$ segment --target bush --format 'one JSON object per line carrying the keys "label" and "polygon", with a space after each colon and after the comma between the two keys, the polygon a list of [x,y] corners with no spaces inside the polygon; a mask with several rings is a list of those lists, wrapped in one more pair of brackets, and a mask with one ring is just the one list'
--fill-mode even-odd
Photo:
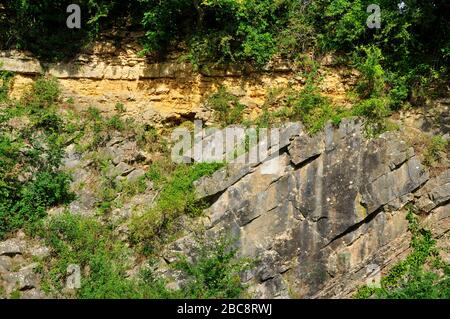
{"label": "bush", "polygon": [[61,173],[55,173],[43,172],[37,174],[36,179],[29,182],[20,187],[16,181],[10,181],[7,184],[3,179],[1,190],[4,196],[1,201],[0,206],[0,238],[2,238],[8,233],[12,231],[34,223],[46,216],[46,210],[53,206],[70,202],[73,198],[73,194],[69,192],[69,185],[70,179],[68,175]]}
{"label": "bush", "polygon": [[69,213],[50,219],[38,232],[53,250],[56,258],[50,261],[45,268],[44,284],[47,288],[47,292],[59,293],[65,285],[63,279],[69,264],[78,264],[82,270],[90,269],[82,273],[81,289],[77,290],[77,297],[82,298],[141,298],[145,295],[136,282],[126,279],[126,271],[129,264],[129,252],[122,243],[117,240],[109,229],[92,218],[73,215]]}
{"label": "bush", "polygon": [[201,299],[220,298],[241,298],[246,288],[246,286],[241,282],[240,275],[243,271],[249,269],[251,264],[250,260],[237,258],[237,249],[232,247],[232,240],[222,237],[216,240],[204,239],[196,246],[194,261],[190,261],[184,256],[174,263],[175,269],[181,270],[187,278],[186,282],[182,289],[185,298]]}
{"label": "bush", "polygon": [[[135,10],[138,5],[137,1],[130,3],[112,0],[81,0],[77,2],[81,9],[82,28],[78,29],[69,29],[66,25],[66,20],[69,15],[65,10],[74,1],[66,0],[43,0],[38,3],[31,1],[7,1],[0,15],[0,49],[6,49],[15,48],[29,50],[42,59],[50,61],[63,59],[75,56],[84,45],[97,36],[101,28],[107,28],[111,26],[113,20],[116,25],[122,23],[127,18],[126,14]],[[106,19],[112,15],[115,19]]]}
{"label": "bush", "polygon": [[2,66],[2,64],[0,61],[0,102],[7,100],[10,83],[11,78],[13,77],[13,73],[8,71],[5,71],[1,70]]}
{"label": "bush", "polygon": [[38,113],[42,111],[42,109],[52,109],[59,100],[61,91],[59,84],[56,78],[50,77],[40,77],[34,82],[31,90],[23,95],[21,99],[21,104],[27,108],[29,112],[34,113]]}
{"label": "bush", "polygon": [[238,98],[233,95],[227,91],[225,87],[221,86],[217,92],[208,97],[206,104],[210,108],[214,111],[215,120],[223,126],[242,123],[243,119],[243,113],[245,106],[238,102]]}
{"label": "bush", "polygon": [[173,264],[174,268],[180,270],[184,273],[187,284],[180,289],[172,290],[166,287],[166,281],[154,273],[156,261],[155,257],[149,258],[148,263],[136,276],[127,278],[127,272],[132,266],[132,251],[121,241],[114,234],[108,225],[102,224],[94,218],[74,215],[65,211],[65,213],[51,218],[36,228],[36,233],[45,240],[46,244],[53,249],[53,255],[46,260],[42,271],[44,279],[41,285],[47,293],[57,295],[62,292],[65,284],[64,279],[66,275],[67,267],[71,264],[79,265],[82,271],[81,278],[81,288],[76,291],[76,297],[90,299],[119,298],[213,298],[236,298],[241,296],[246,287],[240,282],[239,273],[248,267],[250,261],[236,257],[236,250],[231,248],[231,241],[222,239],[197,241],[196,249],[197,257],[194,262],[189,262],[185,256],[179,256],[179,260]]}
{"label": "bush", "polygon": [[211,174],[224,165],[220,163],[199,163],[192,165],[179,165],[171,172],[163,172],[157,166],[149,169],[149,176],[155,178],[156,185],[160,191],[159,196],[156,201],[155,205],[141,216],[134,216],[132,221],[133,237],[133,242],[142,246],[142,248],[152,250],[157,249],[160,243],[165,241],[169,236],[175,232],[174,225],[177,219],[184,214],[193,217],[199,215],[206,206],[197,200],[194,191],[193,183],[203,176]]}
{"label": "bush", "polygon": [[438,135],[432,137],[424,153],[424,164],[430,166],[432,166],[441,161],[444,156],[448,153],[448,142],[442,136]]}
{"label": "bush", "polygon": [[36,99],[40,102],[42,106],[47,106],[51,105],[56,102],[59,98],[61,91],[58,83],[56,78],[40,78],[34,82],[33,87],[33,93]]}
{"label": "bush", "polygon": [[375,122],[382,121],[392,113],[389,107],[389,104],[386,98],[369,98],[371,99],[364,100],[360,102],[355,106],[354,110],[354,114],[357,115],[366,117],[370,121]]}
{"label": "bush", "polygon": [[230,0],[208,1],[182,0],[161,2],[152,0],[144,0],[145,10],[143,21],[143,26],[147,31],[144,43],[145,52],[165,51],[174,43],[181,41],[187,43],[190,52],[189,57],[194,64],[199,64],[210,61],[217,61],[224,63],[243,61],[252,63],[258,66],[263,66],[270,59],[277,49],[275,38],[287,21],[288,12],[287,8],[289,4],[284,2],[262,1],[251,0],[242,2]]}
{"label": "bush", "polygon": [[378,47],[374,46],[370,46],[366,47],[362,47],[361,49],[364,53],[365,57],[362,61],[357,61],[356,64],[357,69],[361,72],[361,76],[358,82],[356,89],[358,93],[361,98],[378,98],[384,95],[385,91],[385,73],[380,63],[383,59],[381,51]]}
{"label": "bush", "polygon": [[334,124],[338,124],[345,112],[337,107],[333,107],[330,100],[320,92],[318,85],[321,80],[319,73],[318,65],[314,62],[309,62],[313,64],[307,67],[311,69],[305,73],[306,78],[306,82],[303,88],[298,91],[291,91],[286,100],[285,105],[280,108],[278,112],[275,113],[275,116],[292,120],[300,120],[311,134],[315,133],[321,130],[329,120]]}
{"label": "bush", "polygon": [[[10,107],[0,110],[0,182],[0,238],[4,238],[9,232],[33,224],[46,215],[46,210],[51,207],[69,202],[74,198],[69,190],[70,176],[58,170],[62,160],[65,134],[65,129],[63,121],[52,107],[58,100],[59,89],[55,80],[38,79],[33,89],[21,103],[10,103]],[[12,119],[21,124],[17,127],[11,126],[6,123]]]}

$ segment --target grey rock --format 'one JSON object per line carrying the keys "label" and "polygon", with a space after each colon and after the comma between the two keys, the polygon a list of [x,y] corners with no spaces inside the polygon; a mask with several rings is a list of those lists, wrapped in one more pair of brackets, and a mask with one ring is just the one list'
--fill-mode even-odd
{"label": "grey rock", "polygon": [[76,167],[80,165],[81,161],[81,154],[77,153],[75,149],[75,144],[70,144],[72,145],[67,146],[65,150],[65,155],[63,159],[63,164],[66,169],[71,169]]}
{"label": "grey rock", "polygon": [[141,169],[136,169],[127,175],[127,180],[131,182],[134,182],[138,180],[145,175],[145,171]]}
{"label": "grey rock", "polygon": [[5,273],[10,271],[12,266],[12,261],[10,257],[4,256],[0,256],[0,274]]}
{"label": "grey rock", "polygon": [[124,137],[119,135],[120,136],[115,136],[110,139],[107,143],[106,145],[107,147],[111,147],[115,146],[115,145],[123,142],[124,141]]}
{"label": "grey rock", "polygon": [[46,296],[41,290],[34,288],[23,291],[21,294],[21,299],[45,299],[46,297]]}
{"label": "grey rock", "polygon": [[[307,297],[319,294],[323,286],[338,288],[338,278],[358,269],[372,256],[389,256],[381,247],[391,247],[391,241],[405,234],[407,227],[403,207],[418,196],[425,196],[434,204],[448,200],[446,176],[428,182],[428,172],[398,132],[384,134],[375,139],[366,139],[362,122],[356,118],[344,119],[338,127],[328,124],[323,131],[313,136],[305,134],[300,127],[292,128],[280,144],[281,155],[276,157],[278,174],[264,174],[264,166],[275,159],[270,159],[256,165],[238,165],[225,168],[195,183],[198,198],[209,198],[212,204],[205,212],[208,219],[205,225],[212,234],[225,230],[238,238],[239,254],[259,260],[255,269],[242,275],[252,286],[260,297],[279,298],[288,297],[286,280],[296,296]],[[428,188],[422,195],[417,190],[422,188]],[[190,249],[181,247],[184,252]]]}
{"label": "grey rock", "polygon": [[289,152],[291,156],[291,160],[294,165],[299,165],[308,160],[320,154],[325,150],[324,137],[322,134],[317,134],[313,137],[307,136],[309,135],[303,132],[300,136],[296,137],[289,147]]}
{"label": "grey rock", "polygon": [[113,175],[121,176],[125,176],[127,175],[134,170],[134,167],[131,166],[123,162],[120,162],[118,165],[113,168]]}
{"label": "grey rock", "polygon": [[197,197],[200,199],[214,195],[222,192],[238,181],[243,177],[251,172],[253,165],[249,164],[232,164],[225,168],[219,170],[214,173],[210,176],[204,177],[194,183],[196,190]]}
{"label": "grey rock", "polygon": [[0,243],[0,256],[13,256],[18,254],[22,254],[24,250],[24,242],[16,239],[9,239]]}
{"label": "grey rock", "polygon": [[38,287],[39,279],[33,268],[36,266],[31,265],[16,272],[8,273],[3,275],[2,278],[6,285],[6,291],[10,293],[15,290],[26,290]]}
{"label": "grey rock", "polygon": [[39,246],[39,245],[29,249],[31,255],[35,257],[42,258],[40,259],[45,258],[49,256],[51,251],[50,248],[49,248],[45,246]]}
{"label": "grey rock", "polygon": [[417,202],[418,208],[426,212],[429,212],[436,207],[445,203],[450,200],[450,168],[436,177],[427,182],[427,184],[420,190],[416,193],[420,197]]}

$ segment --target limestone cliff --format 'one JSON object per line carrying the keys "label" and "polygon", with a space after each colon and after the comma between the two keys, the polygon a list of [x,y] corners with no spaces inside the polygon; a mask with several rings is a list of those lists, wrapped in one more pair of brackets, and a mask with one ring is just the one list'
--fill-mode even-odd
{"label": "limestone cliff", "polygon": [[[375,139],[364,138],[362,122],[356,118],[343,121],[337,128],[329,124],[323,132],[311,137],[296,123],[287,127],[281,139],[279,156],[254,165],[235,164],[199,181],[197,185],[197,196],[211,200],[211,206],[207,209],[205,226],[209,235],[214,236],[224,231],[235,235],[241,255],[258,260],[257,267],[246,273],[243,278],[250,283],[256,298],[302,298],[347,297],[372,276],[369,266],[375,265],[385,272],[393,262],[409,250],[408,226],[405,205],[414,203],[426,214],[424,218],[433,228],[435,237],[440,237],[448,232],[450,224],[450,173],[449,169],[432,178],[401,132],[386,133]],[[168,254],[189,246],[189,236],[175,243]],[[264,167],[276,165],[275,173],[264,173]]]}
{"label": "limestone cliff", "polygon": [[[93,45],[71,61],[56,63],[42,63],[25,52],[11,51],[0,52],[0,61],[3,65],[2,69],[14,72],[15,76],[11,85],[10,95],[15,98],[20,97],[30,86],[37,76],[46,74],[57,78],[63,90],[63,95],[72,99],[76,108],[81,110],[96,105],[105,113],[112,112],[116,103],[125,103],[127,107],[125,115],[142,121],[161,122],[177,122],[195,118],[210,120],[210,113],[203,105],[205,98],[222,86],[233,92],[246,107],[246,116],[253,117],[258,113],[271,91],[288,87],[300,88],[305,79],[297,75],[298,67],[287,61],[274,61],[262,71],[238,68],[236,66],[220,67],[213,65],[196,70],[191,64],[181,61],[180,55],[176,55],[163,62],[152,61],[139,56],[139,47],[133,42],[124,44],[118,48],[111,42],[106,41]],[[323,93],[339,105],[348,105],[346,93],[349,86],[354,82],[354,78],[344,69],[332,67],[332,61],[328,56],[321,71],[324,78],[321,87]]]}
{"label": "limestone cliff", "polygon": [[[250,286],[250,296],[257,298],[323,298],[350,297],[358,287],[372,278],[371,267],[377,267],[384,274],[411,249],[406,217],[408,204],[412,204],[419,209],[421,219],[443,246],[448,248],[448,232],[450,228],[450,165],[447,156],[436,170],[423,164],[423,144],[419,138],[421,131],[440,132],[448,140],[449,126],[448,99],[443,99],[432,109],[420,109],[396,114],[392,117],[400,129],[370,139],[365,135],[364,119],[346,118],[337,126],[330,123],[319,133],[310,136],[300,122],[284,124],[277,156],[255,164],[231,164],[210,176],[198,180],[195,185],[197,198],[210,204],[202,216],[193,222],[204,227],[208,236],[214,237],[224,232],[234,236],[239,255],[256,260],[256,265],[240,277]],[[24,53],[9,51],[0,54],[3,69],[14,72],[10,96],[17,99],[38,75],[47,74],[56,77],[62,87],[64,98],[73,98],[73,108],[83,110],[92,105],[107,113],[113,112],[116,103],[126,103],[125,116],[142,123],[161,126],[199,118],[209,123],[212,116],[202,101],[223,84],[246,108],[246,116],[258,114],[273,88],[302,87],[305,78],[298,76],[296,66],[281,61],[272,64],[262,71],[211,68],[198,70],[174,57],[167,62],[157,63],[139,57],[138,50],[131,42],[119,50],[110,43],[104,42],[79,55],[76,60],[57,64],[44,64]],[[31,240],[20,230],[14,237],[0,243],[0,287],[9,294],[18,288],[25,297],[45,297],[40,288],[40,279],[34,270],[37,266],[32,260],[37,256],[50,256],[50,250],[37,240]],[[99,200],[95,193],[96,182],[104,177],[92,168],[93,152],[82,153],[70,140],[65,150],[64,169],[73,174],[72,188],[77,190],[77,198],[67,206],[73,213],[94,216]],[[153,159],[151,154],[139,150],[135,135],[112,134],[96,152],[109,158],[111,169],[101,173],[122,180],[131,181],[143,176]],[[133,213],[152,206],[159,193],[149,181],[143,193],[131,197],[105,217],[115,222],[117,236],[126,242],[130,234],[128,223]],[[349,102],[346,93],[354,81],[352,73],[324,61],[321,71],[324,78],[320,90],[336,104],[345,107]],[[179,252],[191,255],[192,232],[166,246],[159,262],[159,272],[172,279],[168,266]],[[135,258],[131,275],[143,262]],[[65,208],[59,207],[48,212],[50,216],[59,213]],[[442,257],[449,263],[448,253]],[[273,173],[266,174],[268,165]]]}

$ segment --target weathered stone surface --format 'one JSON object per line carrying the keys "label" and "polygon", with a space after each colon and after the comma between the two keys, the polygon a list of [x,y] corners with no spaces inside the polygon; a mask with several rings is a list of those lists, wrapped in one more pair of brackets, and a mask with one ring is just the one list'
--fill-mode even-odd
{"label": "weathered stone surface", "polygon": [[4,256],[0,256],[0,274],[5,273],[10,271],[12,266],[12,261],[10,257]]}
{"label": "weathered stone surface", "polygon": [[315,156],[320,155],[323,151],[325,146],[324,142],[324,138],[323,134],[318,134],[312,137],[305,133],[295,138],[293,142],[290,144],[289,151],[291,156],[291,160],[294,165],[298,165],[309,159],[313,158]]}
{"label": "weathered stone surface", "polygon": [[37,245],[33,247],[32,247],[29,249],[30,253],[33,257],[36,257],[41,259],[45,258],[49,256],[51,252],[50,248],[49,248],[45,246]]}
{"label": "weathered stone surface", "polygon": [[139,152],[137,145],[135,141],[124,141],[115,143],[115,144],[106,147],[104,151],[106,155],[111,158],[113,164],[117,165],[124,161],[125,164],[129,164],[146,158]]}
{"label": "weathered stone surface", "polygon": [[119,164],[114,167],[111,171],[111,176],[125,176],[132,172],[134,169],[135,168],[123,162],[120,162]]}
{"label": "weathered stone surface", "polygon": [[40,275],[36,274],[36,270],[39,265],[34,258],[44,258],[50,255],[50,249],[44,246],[40,240],[30,238],[22,231],[17,231],[14,237],[0,243],[0,248],[4,254],[0,254],[0,298],[4,297],[8,297],[14,292],[19,292],[21,298],[38,298],[45,297],[40,290]]}
{"label": "weathered stone surface", "polygon": [[0,243],[0,256],[13,256],[18,254],[22,254],[24,250],[24,243],[21,241],[17,239],[10,239]]}
{"label": "weathered stone surface", "polygon": [[[397,240],[406,234],[407,224],[403,205],[414,200],[414,193],[428,181],[428,174],[413,151],[401,138],[400,133],[387,133],[377,138],[369,140],[365,138],[362,123],[357,119],[346,119],[337,128],[329,124],[323,131],[314,136],[309,136],[300,129],[288,140],[287,147],[277,159],[277,174],[263,174],[265,162],[228,175],[225,170],[216,172],[213,176],[200,180],[196,185],[199,196],[212,198],[213,202],[206,212],[209,219],[207,226],[213,234],[225,230],[238,238],[239,251],[241,255],[257,258],[258,266],[243,277],[251,283],[256,295],[262,297],[321,297],[348,292],[355,288],[354,284],[364,279],[366,274],[358,270],[367,265],[369,258],[375,258],[383,267],[395,249],[407,250],[407,241]],[[440,176],[427,193],[429,197],[433,190],[440,202],[446,198],[445,178]],[[345,280],[347,288],[339,284],[339,279]]]}
{"label": "weathered stone surface", "polygon": [[[216,172],[210,177],[205,177],[195,182],[196,187],[196,191],[198,198],[210,197],[219,193],[228,188],[248,174],[254,171],[256,167],[266,160],[271,162],[263,166],[263,174],[276,174],[279,169],[278,155],[280,151],[290,144],[292,139],[300,133],[302,126],[298,123],[289,123],[280,128],[276,144],[272,144],[272,140],[268,132],[269,137],[263,140],[249,150],[249,153],[258,154],[258,148],[268,149],[268,156],[264,158],[257,157],[250,160],[246,153],[232,160],[230,164],[226,167]],[[185,154],[194,154],[193,149]],[[200,141],[201,145],[205,145],[205,142]],[[211,136],[207,136],[208,143]]]}
{"label": "weathered stone surface", "polygon": [[6,291],[9,294],[15,290],[26,290],[34,288],[38,286],[39,279],[33,269],[33,265],[31,265],[17,272],[8,273],[3,275],[2,274],[2,278],[5,283]]}
{"label": "weathered stone surface", "polygon": [[127,180],[131,182],[134,182],[138,180],[145,175],[145,171],[142,169],[136,169],[127,175]]}
{"label": "weathered stone surface", "polygon": [[421,197],[418,200],[418,208],[426,212],[430,211],[434,208],[450,200],[450,169],[445,171],[435,178],[429,181],[422,189],[417,192],[417,195]]}
{"label": "weathered stone surface", "polygon": [[25,74],[39,74],[43,72],[42,66],[38,60],[21,53],[15,51],[11,52],[0,52],[0,61],[3,70]]}
{"label": "weathered stone surface", "polygon": [[65,168],[70,169],[76,168],[76,167],[80,165],[81,161],[81,154],[77,153],[76,151],[75,144],[72,144],[65,148],[65,155],[63,159],[63,164]]}

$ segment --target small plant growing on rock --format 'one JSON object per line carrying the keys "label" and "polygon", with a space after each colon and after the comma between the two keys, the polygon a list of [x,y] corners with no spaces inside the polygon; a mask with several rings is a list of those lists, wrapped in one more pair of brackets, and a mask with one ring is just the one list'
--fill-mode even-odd
{"label": "small plant growing on rock", "polygon": [[221,86],[217,92],[208,97],[207,102],[207,106],[211,108],[214,112],[214,116],[216,121],[224,126],[234,124],[240,124],[243,120],[243,112],[245,108],[244,104],[239,103],[238,98],[227,91],[225,87]]}
{"label": "small plant growing on rock", "polygon": [[115,111],[120,114],[124,113],[126,111],[125,107],[123,103],[117,103],[115,106]]}
{"label": "small plant growing on rock", "polygon": [[232,240],[223,236],[217,239],[203,239],[198,241],[195,253],[194,261],[189,261],[186,256],[182,256],[174,265],[175,268],[182,271],[187,277],[186,283],[182,289],[187,298],[237,298],[241,297],[247,287],[241,282],[240,273],[251,266],[251,260],[243,258],[237,258],[237,250],[232,245]]}
{"label": "small plant growing on rock", "polygon": [[448,152],[448,142],[442,136],[438,135],[432,137],[424,153],[424,163],[428,166],[433,166],[444,158]]}

